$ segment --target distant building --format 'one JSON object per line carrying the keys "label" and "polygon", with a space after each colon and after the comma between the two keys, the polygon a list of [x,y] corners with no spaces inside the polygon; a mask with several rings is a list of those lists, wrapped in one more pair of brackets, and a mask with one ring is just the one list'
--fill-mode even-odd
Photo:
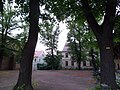
{"label": "distant building", "polygon": [[115,68],[116,70],[120,70],[120,43],[116,43],[116,45],[114,47],[114,56]]}
{"label": "distant building", "polygon": [[35,51],[34,55],[33,64],[33,70],[37,70],[37,64],[44,64],[45,63],[43,59],[44,59],[46,55],[44,51]]}
{"label": "distant building", "polygon": [[120,59],[116,59],[114,60],[115,64],[115,68],[116,70],[120,70]]}
{"label": "distant building", "polygon": [[[77,61],[73,60],[70,55],[69,50],[69,48],[67,44],[66,44],[61,52],[62,56],[62,58],[61,65],[63,69],[77,69],[78,68],[78,64]],[[81,68],[92,68],[91,65],[92,64],[88,61],[82,61],[81,64]]]}

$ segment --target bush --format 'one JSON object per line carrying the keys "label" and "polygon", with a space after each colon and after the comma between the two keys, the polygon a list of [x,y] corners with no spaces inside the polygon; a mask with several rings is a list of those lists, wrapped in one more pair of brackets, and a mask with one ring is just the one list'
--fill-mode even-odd
{"label": "bush", "polygon": [[47,69],[47,65],[45,64],[37,64],[37,69],[40,70],[46,70]]}
{"label": "bush", "polygon": [[100,85],[96,85],[94,88],[88,89],[91,90],[102,90]]}
{"label": "bush", "polygon": [[52,69],[56,70],[60,69],[61,56],[59,55],[53,55],[53,56],[49,54],[47,55],[46,56],[44,59],[47,64],[46,69],[51,70]]}
{"label": "bush", "polygon": [[120,74],[118,73],[116,73],[116,78],[117,88],[120,89]]}

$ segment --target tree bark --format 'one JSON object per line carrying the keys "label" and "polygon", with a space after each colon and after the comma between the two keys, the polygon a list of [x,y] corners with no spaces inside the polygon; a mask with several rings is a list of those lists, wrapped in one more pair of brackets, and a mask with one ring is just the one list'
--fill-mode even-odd
{"label": "tree bark", "polygon": [[117,87],[115,80],[115,67],[114,63],[113,50],[113,44],[112,46],[113,42],[112,33],[114,27],[114,23],[116,8],[116,4],[117,6],[116,2],[118,1],[114,0],[107,0],[106,3],[105,13],[104,20],[102,24],[103,25],[99,25],[95,19],[94,15],[92,14],[91,7],[89,5],[88,0],[81,0],[82,6],[83,6],[83,10],[85,14],[87,20],[93,32],[97,39],[100,51],[100,60],[101,76],[101,84],[105,84],[109,85],[112,89],[113,90],[117,90],[116,85]]}
{"label": "tree bark", "polygon": [[[79,69],[78,67],[79,71],[81,68],[81,50],[82,52],[81,48],[82,50],[81,45],[81,40],[80,41],[81,38],[80,37],[79,35],[79,37],[80,39],[79,39],[79,45],[78,58],[78,65]],[[78,33],[80,34],[80,32]]]}
{"label": "tree bark", "polygon": [[1,40],[0,53],[0,70],[2,67],[3,54],[4,50],[3,51],[4,45],[4,35],[3,22],[3,4],[2,0],[0,2],[0,3],[2,7],[1,8],[2,20],[2,29]]}
{"label": "tree bark", "polygon": [[32,63],[34,55],[34,53],[37,41],[38,36],[38,32],[39,28],[38,29],[39,15],[39,0],[30,0],[29,8],[30,6],[29,21],[30,25],[29,34],[28,40],[25,46],[23,51],[23,55],[21,60],[20,63],[20,67],[18,80],[16,85],[13,90],[18,90],[19,87],[23,87],[24,90],[33,90],[32,83],[31,84],[32,70]]}
{"label": "tree bark", "polygon": [[1,49],[0,51],[0,71],[2,67],[2,66],[3,54]]}
{"label": "tree bark", "polygon": [[54,52],[53,48],[51,48],[51,52],[52,60],[52,67],[51,67],[53,71],[55,69],[54,64],[55,64],[54,61]]}
{"label": "tree bark", "polygon": [[77,61],[78,65],[78,70],[81,70],[81,61],[79,60],[77,60],[78,62]]}
{"label": "tree bark", "polygon": [[11,55],[9,61],[9,65],[8,63],[9,68],[7,69],[12,70],[14,69],[14,62],[15,64],[14,59],[14,55]]}
{"label": "tree bark", "polygon": [[111,39],[105,40],[105,39],[100,41],[102,42],[99,44],[100,50],[100,58],[101,62],[100,60],[101,74],[101,84],[106,84],[112,88],[112,90],[116,90],[115,74],[115,66],[114,62],[113,49],[112,42],[107,42],[110,41],[111,41]]}

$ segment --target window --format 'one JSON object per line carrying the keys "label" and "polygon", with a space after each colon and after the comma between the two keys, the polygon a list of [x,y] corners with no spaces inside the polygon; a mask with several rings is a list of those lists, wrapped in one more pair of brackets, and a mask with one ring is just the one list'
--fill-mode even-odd
{"label": "window", "polygon": [[86,66],[86,61],[83,61],[83,66]]}
{"label": "window", "polygon": [[35,61],[36,63],[36,59],[35,57]]}
{"label": "window", "polygon": [[65,57],[68,58],[68,53],[65,53]]}
{"label": "window", "polygon": [[68,66],[68,61],[65,61],[65,65]]}
{"label": "window", "polygon": [[90,66],[92,66],[92,61],[90,61]]}
{"label": "window", "polygon": [[120,69],[119,63],[118,65],[117,63],[117,68]]}
{"label": "window", "polygon": [[74,66],[74,61],[71,61],[71,66]]}

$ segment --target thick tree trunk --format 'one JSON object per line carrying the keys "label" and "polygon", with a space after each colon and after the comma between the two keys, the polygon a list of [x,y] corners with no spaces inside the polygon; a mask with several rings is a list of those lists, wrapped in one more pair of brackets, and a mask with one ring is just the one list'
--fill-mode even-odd
{"label": "thick tree trunk", "polygon": [[78,61],[78,70],[81,70],[81,61],[80,60],[76,60]]}
{"label": "thick tree trunk", "polygon": [[2,50],[0,50],[0,69],[1,69],[3,57]]}
{"label": "thick tree trunk", "polygon": [[117,0],[107,0],[106,5],[104,19],[102,25],[99,25],[96,20],[93,14],[90,6],[88,0],[81,0],[82,6],[83,6],[83,10],[87,19],[88,22],[97,39],[99,45],[100,53],[100,60],[101,64],[100,62],[101,67],[100,65],[101,71],[101,83],[106,84],[108,84],[112,89],[113,90],[118,90],[116,89],[115,74],[115,67],[114,63],[113,50],[113,44],[112,46],[113,41],[112,34],[114,26],[114,22],[116,10]]}
{"label": "thick tree trunk", "polygon": [[9,68],[7,69],[12,70],[14,69],[14,55],[11,55],[10,59],[9,60],[9,65],[8,63]]}
{"label": "thick tree trunk", "polygon": [[116,89],[115,74],[115,66],[114,61],[113,50],[113,46],[111,41],[112,39],[111,38],[103,39],[105,38],[101,39],[101,43],[99,43],[100,51],[100,58],[101,62],[100,60],[101,74],[101,84],[106,84],[112,88],[112,90],[118,90]]}
{"label": "thick tree trunk", "polygon": [[30,12],[29,16],[30,20],[30,27],[28,40],[24,48],[23,54],[20,64],[20,68],[18,80],[16,85],[13,90],[18,90],[19,87],[23,87],[23,90],[33,90],[32,83],[31,85],[32,70],[32,63],[34,55],[34,53],[37,41],[38,35],[38,29],[39,13],[39,0],[30,0]]}
{"label": "thick tree trunk", "polygon": [[1,8],[2,20],[2,33],[0,39],[1,37],[1,41],[0,52],[0,70],[2,67],[2,63],[3,57],[3,53],[4,49],[3,51],[4,45],[3,46],[4,42],[4,35],[3,22],[3,3],[1,2],[2,0],[0,2],[2,7]]}
{"label": "thick tree trunk", "polygon": [[0,69],[1,71],[2,67],[3,55],[4,50],[2,49],[4,48],[3,43],[0,48]]}

